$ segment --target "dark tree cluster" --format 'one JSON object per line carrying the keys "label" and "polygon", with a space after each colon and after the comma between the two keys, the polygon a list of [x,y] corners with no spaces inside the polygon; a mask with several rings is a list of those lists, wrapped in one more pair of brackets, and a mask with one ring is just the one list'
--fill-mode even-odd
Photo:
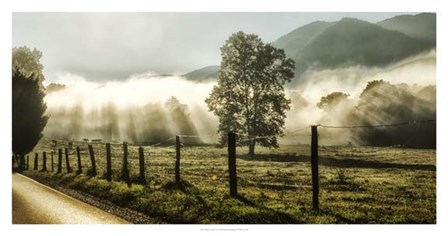
{"label": "dark tree cluster", "polygon": [[24,156],[31,151],[38,142],[42,136],[42,132],[47,123],[49,117],[45,114],[47,106],[44,101],[45,93],[42,83],[45,79],[42,72],[43,66],[40,62],[43,53],[36,49],[31,50],[25,46],[20,47],[16,47],[12,49],[12,151],[15,156],[19,158],[19,167],[23,170],[25,162]]}
{"label": "dark tree cluster", "polygon": [[[407,84],[399,84],[395,85],[381,80],[376,80],[368,83],[365,89],[360,96],[360,100],[354,112],[354,118],[364,125],[371,125],[376,123],[391,124],[412,121],[436,120],[436,93],[435,86],[429,86],[418,89],[414,92]],[[436,122],[429,122],[427,123],[412,123],[408,125],[387,127],[383,128],[358,130],[354,131],[357,137],[364,142],[364,144],[376,146],[386,146],[397,145],[416,148],[436,148]],[[421,95],[425,92],[432,94],[425,98]]]}
{"label": "dark tree cluster", "polygon": [[[327,113],[323,120],[327,122],[335,117],[341,117],[339,125],[346,126],[372,126],[385,125],[378,127],[352,129],[350,132],[353,138],[361,145],[378,146],[398,146],[418,148],[436,148],[436,123],[432,121],[436,120],[436,90],[435,86],[410,86],[406,84],[394,84],[381,80],[375,80],[367,83],[365,88],[360,95],[357,103],[347,103],[348,95],[340,92],[335,92],[321,98],[321,101],[316,105]],[[341,103],[343,109],[334,110],[333,108]]]}
{"label": "dark tree cluster", "polygon": [[24,168],[24,156],[31,151],[38,142],[42,136],[42,132],[47,122],[48,118],[45,113],[47,107],[43,100],[45,96],[45,94],[41,88],[38,79],[36,79],[34,74],[28,75],[24,75],[20,70],[14,70],[12,74],[12,129],[13,133],[12,138],[12,152],[20,157],[20,167]]}

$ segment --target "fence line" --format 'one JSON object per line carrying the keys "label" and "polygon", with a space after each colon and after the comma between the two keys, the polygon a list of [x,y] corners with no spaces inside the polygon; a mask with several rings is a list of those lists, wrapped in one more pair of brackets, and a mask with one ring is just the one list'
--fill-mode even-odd
{"label": "fence line", "polygon": [[279,135],[269,135],[265,136],[253,136],[245,139],[241,139],[238,141],[251,141],[261,139],[265,139],[278,136]]}
{"label": "fence line", "polygon": [[311,134],[307,133],[299,133],[295,134],[286,134],[283,136],[280,137],[291,137],[306,136],[311,136]]}
{"label": "fence line", "polygon": [[171,137],[167,139],[164,141],[151,145],[146,145],[150,147],[152,146],[153,147],[159,146],[170,141],[175,139],[176,137],[177,136],[172,136],[174,137]]}
{"label": "fence line", "polygon": [[417,124],[425,123],[436,122],[436,120],[414,120],[412,121],[403,122],[399,123],[387,124],[369,125],[365,125],[347,126],[335,126],[318,124],[317,126],[320,127],[325,128],[344,129],[364,128],[371,128],[388,127],[392,127]]}
{"label": "fence line", "polygon": [[309,125],[292,131],[289,131],[289,133],[294,133],[305,130],[309,129],[310,126]]}
{"label": "fence line", "polygon": [[[299,136],[311,136],[311,170],[313,190],[313,195],[312,202],[314,210],[319,210],[319,188],[318,157],[318,127],[333,129],[379,128],[403,126],[408,125],[419,125],[420,130],[421,124],[426,123],[436,122],[436,120],[414,120],[405,122],[388,124],[366,125],[344,126],[322,125],[324,124],[313,125],[298,129],[288,133],[284,136],[292,137]],[[230,196],[237,197],[236,144],[237,139],[243,137],[238,141],[245,141],[263,139],[279,136],[277,135],[255,136],[250,137],[244,134],[232,133],[228,133],[228,152],[229,180]],[[174,136],[156,144],[145,146],[148,147],[155,147],[170,141],[176,139],[175,144],[168,147],[176,147],[175,178],[175,183],[179,185],[181,181],[180,172],[180,161],[181,157],[180,144],[180,138],[200,138],[200,135],[183,134]],[[121,172],[121,180],[126,181],[130,185],[128,157],[128,147],[126,141],[123,144],[123,164]],[[138,148],[140,169],[139,174],[139,180],[146,185],[144,152],[141,146]],[[106,143],[106,179],[111,181],[112,177],[111,156],[110,143]],[[89,174],[94,177],[97,173],[95,158],[92,144],[88,144],[88,149],[92,167]],[[62,149],[58,148],[58,154],[57,173],[62,173]],[[69,174],[72,170],[69,163],[68,149],[65,147],[66,167]],[[78,160],[78,169],[77,174],[82,173],[79,146],[76,149]],[[35,153],[34,169],[37,170],[38,160],[38,154]],[[44,151],[43,156],[43,165],[46,172],[46,154]],[[310,129],[311,133],[303,133],[304,129]],[[53,152],[51,152],[52,170],[53,172]],[[27,164],[28,167],[28,159]]]}
{"label": "fence line", "polygon": [[193,138],[200,138],[200,136],[198,135],[176,135],[180,137]]}

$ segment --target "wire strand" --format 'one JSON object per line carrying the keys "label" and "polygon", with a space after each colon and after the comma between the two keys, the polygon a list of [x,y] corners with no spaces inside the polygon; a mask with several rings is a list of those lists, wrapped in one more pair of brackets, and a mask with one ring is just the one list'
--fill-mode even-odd
{"label": "wire strand", "polygon": [[365,125],[347,126],[339,126],[323,125],[321,124],[317,125],[318,127],[327,128],[344,129],[363,128],[370,128],[387,127],[391,127],[408,125],[425,123],[436,122],[436,120],[420,120],[416,121],[410,121],[398,123],[388,124],[370,125]]}

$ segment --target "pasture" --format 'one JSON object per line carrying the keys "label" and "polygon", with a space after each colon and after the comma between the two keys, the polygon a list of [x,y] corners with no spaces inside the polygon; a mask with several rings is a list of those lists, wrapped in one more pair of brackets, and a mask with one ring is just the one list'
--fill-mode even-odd
{"label": "pasture", "polygon": [[[121,144],[111,144],[113,180],[109,182],[103,177],[106,170],[106,145],[102,143],[92,143],[96,159],[97,177],[90,177],[88,171],[91,166],[86,142],[73,142],[69,154],[70,163],[73,173],[67,173],[65,166],[65,156],[62,162],[62,173],[56,173],[57,157],[57,149],[69,147],[68,141],[58,141],[55,145],[49,138],[43,138],[29,155],[29,169],[25,172],[34,172],[57,181],[64,185],[143,213],[155,219],[154,223],[248,224],[315,224],[352,223],[357,224],[436,223],[436,151],[415,149],[339,146],[319,146],[320,211],[313,211],[312,206],[312,187],[309,145],[285,146],[274,149],[256,147],[256,155],[252,157],[245,155],[247,148],[237,148],[237,160],[238,198],[229,197],[228,176],[227,149],[210,146],[182,147],[180,171],[182,182],[180,186],[174,185],[175,147],[144,147],[146,184],[139,183],[138,178],[139,167],[138,146],[129,145],[129,167],[132,186],[120,181],[120,173],[122,166],[123,149]],[[42,154],[47,151],[47,172],[32,170],[35,152],[39,154],[39,166],[38,170],[42,170]],[[81,148],[82,174],[77,174],[76,146]],[[51,171],[51,151],[54,151],[54,172]]]}

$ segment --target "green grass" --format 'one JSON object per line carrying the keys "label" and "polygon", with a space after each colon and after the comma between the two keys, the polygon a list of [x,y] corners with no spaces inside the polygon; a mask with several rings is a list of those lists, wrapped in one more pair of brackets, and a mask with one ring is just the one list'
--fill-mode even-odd
{"label": "green grass", "polygon": [[[239,224],[294,223],[381,223],[436,223],[436,150],[425,150],[390,148],[358,147],[341,147],[329,146],[319,147],[320,197],[320,212],[312,211],[312,191],[309,146],[283,146],[277,149],[257,148],[257,155],[253,157],[246,156],[247,148],[237,148],[238,198],[231,198],[228,194],[227,149],[211,147],[181,147],[181,176],[183,181],[180,187],[174,184],[175,151],[173,147],[145,147],[147,185],[138,184],[138,147],[129,145],[130,172],[133,183],[130,187],[125,183],[119,181],[122,157],[122,145],[112,145],[113,181],[109,182],[102,178],[105,168],[105,144],[94,144],[94,148],[99,176],[92,178],[86,175],[87,169],[91,167],[86,143],[76,142],[72,145],[81,147],[83,174],[77,175],[73,173],[67,174],[63,160],[63,173],[55,174],[50,167],[50,155],[47,153],[47,173],[39,173],[70,187],[110,201],[122,206],[137,210],[162,221],[170,223],[199,223],[206,224],[235,223]],[[33,152],[39,152],[39,165],[42,165],[41,152],[57,151],[51,144],[50,140],[43,138]],[[70,163],[73,170],[77,171],[76,152],[74,148],[70,152]],[[33,166],[34,153],[30,153],[30,167]],[[67,142],[58,142],[59,147],[66,148]],[[54,159],[57,164],[57,153]]]}

